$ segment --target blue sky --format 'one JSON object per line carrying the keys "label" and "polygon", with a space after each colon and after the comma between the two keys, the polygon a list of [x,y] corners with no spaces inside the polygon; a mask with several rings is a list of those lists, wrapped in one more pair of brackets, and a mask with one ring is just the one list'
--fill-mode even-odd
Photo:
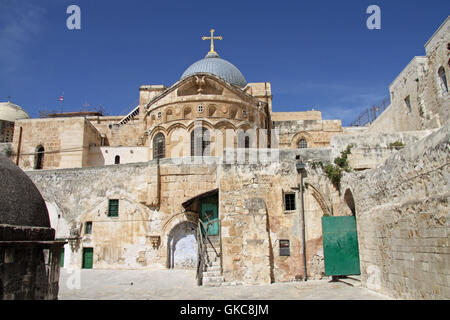
{"label": "blue sky", "polygon": [[[126,114],[137,102],[139,85],[162,84],[169,86],[176,82],[189,65],[205,56],[209,48],[209,42],[200,40],[212,28],[225,39],[216,43],[215,48],[221,57],[231,62],[239,68],[248,82],[272,82],[273,111],[321,110],[325,119],[342,119],[346,125],[366,108],[388,97],[388,86],[415,55],[425,55],[424,45],[450,13],[450,2],[442,0],[417,1],[391,0],[299,1],[232,0],[222,1],[171,1],[131,0],[125,1],[79,0],[0,0],[0,101],[6,101],[9,95],[13,101],[26,109],[32,117],[37,117],[39,110],[60,110],[61,106],[57,99],[64,92],[64,111],[78,111],[86,103],[93,106],[102,105],[110,115]],[[66,26],[66,9],[71,3],[81,7],[81,30],[68,30]],[[381,30],[368,30],[366,8],[373,3],[381,7]]]}

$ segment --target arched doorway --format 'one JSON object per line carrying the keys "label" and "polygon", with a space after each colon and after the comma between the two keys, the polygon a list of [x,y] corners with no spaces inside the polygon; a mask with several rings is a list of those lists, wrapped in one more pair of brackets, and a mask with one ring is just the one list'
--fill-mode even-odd
{"label": "arched doorway", "polygon": [[171,269],[195,269],[197,266],[198,253],[197,252],[196,225],[188,221],[177,224],[170,232],[168,238],[167,248],[168,252],[167,259],[167,267]]}
{"label": "arched doorway", "polygon": [[120,157],[121,156],[117,155],[115,157],[115,162],[113,163],[117,164],[120,164]]}

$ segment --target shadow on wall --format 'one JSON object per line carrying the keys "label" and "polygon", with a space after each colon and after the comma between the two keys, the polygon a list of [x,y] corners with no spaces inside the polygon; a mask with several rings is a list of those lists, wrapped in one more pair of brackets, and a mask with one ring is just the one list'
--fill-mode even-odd
{"label": "shadow on wall", "polygon": [[[344,200],[348,208],[353,216],[357,215],[356,214],[355,204],[353,195],[349,188],[347,189],[344,194]],[[350,212],[346,212],[347,214]]]}
{"label": "shadow on wall", "polygon": [[172,229],[168,236],[167,253],[167,268],[172,269],[195,269],[197,264],[198,255],[197,250],[196,225],[191,222],[186,221],[178,224]]}

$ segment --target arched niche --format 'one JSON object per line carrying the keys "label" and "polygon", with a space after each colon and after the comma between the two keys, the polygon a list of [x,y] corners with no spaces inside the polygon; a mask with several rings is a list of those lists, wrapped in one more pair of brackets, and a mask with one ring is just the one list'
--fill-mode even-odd
{"label": "arched niche", "polygon": [[167,267],[171,269],[195,269],[197,265],[198,256],[196,232],[197,234],[197,228],[195,224],[189,221],[183,221],[174,226],[167,237]]}

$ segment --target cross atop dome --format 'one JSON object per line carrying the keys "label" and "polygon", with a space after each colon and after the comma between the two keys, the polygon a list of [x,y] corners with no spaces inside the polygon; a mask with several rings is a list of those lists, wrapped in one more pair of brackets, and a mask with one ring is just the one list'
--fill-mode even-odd
{"label": "cross atop dome", "polygon": [[214,37],[214,34],[215,30],[213,29],[210,30],[211,36],[209,37],[204,36],[203,35],[202,40],[211,40],[211,47],[209,53],[208,51],[208,56],[209,54],[213,54],[217,55],[217,54],[214,50],[214,40],[223,40],[222,36],[218,36]]}

